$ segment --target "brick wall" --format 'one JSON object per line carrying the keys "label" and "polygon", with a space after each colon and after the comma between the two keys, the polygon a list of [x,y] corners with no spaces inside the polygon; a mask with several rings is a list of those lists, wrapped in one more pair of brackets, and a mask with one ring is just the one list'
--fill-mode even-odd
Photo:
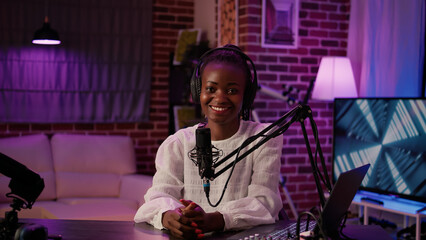
{"label": "brick wall", "polygon": [[155,172],[154,163],[155,154],[159,145],[168,135],[168,85],[169,53],[174,51],[178,30],[193,27],[193,0],[160,0],[153,3],[153,18],[152,75],[151,96],[150,121],[142,123],[90,124],[32,124],[0,123],[0,137],[20,136],[24,135],[44,133],[50,135],[57,133],[93,134],[116,135],[128,135],[134,140],[138,165],[138,172],[146,174],[152,174]]}
{"label": "brick wall", "polygon": [[[252,58],[256,65],[260,84],[284,91],[283,85],[299,88],[300,92],[291,94],[291,96],[302,101],[305,96],[310,80],[316,76],[320,61],[322,56],[346,56],[350,0],[301,0],[299,15],[299,40],[297,49],[261,48],[261,0],[240,0],[239,21],[240,45],[248,55]],[[285,132],[281,171],[287,181],[286,186],[299,213],[319,203],[316,187],[311,172],[310,162],[307,153],[302,131],[300,124],[295,123]],[[329,171],[331,175],[332,140],[332,121],[333,107],[332,103],[309,100],[309,105],[312,109],[314,118],[319,130],[319,138]],[[258,93],[255,103],[255,107],[262,121],[273,122],[294,106],[291,106],[287,103]],[[307,128],[311,146],[314,142],[310,126],[310,122],[306,119],[305,123]],[[284,204],[288,214],[291,215],[288,205]]]}
{"label": "brick wall", "polygon": [[[283,84],[299,88],[301,93],[291,95],[299,100],[303,98],[310,80],[315,76],[322,56],[346,55],[347,38],[350,0],[301,0],[299,18],[299,48],[294,50],[261,48],[261,0],[239,0],[239,42],[244,51],[252,58],[257,67],[259,80],[261,84],[281,90]],[[45,133],[51,135],[55,133],[103,134],[110,135],[128,135],[134,139],[138,163],[139,173],[154,174],[154,157],[159,144],[168,136],[168,91],[169,53],[174,51],[178,30],[193,27],[193,0],[154,0],[153,9],[153,51],[150,121],[145,123],[105,124],[26,124],[0,123],[0,137],[17,136],[39,133]],[[298,124],[294,124],[285,134],[282,161],[282,173],[287,179],[286,185],[299,212],[310,208],[318,203],[318,199],[308,159],[301,129]],[[315,121],[318,126],[321,145],[331,173],[332,129],[332,104],[328,102],[322,102],[310,101],[309,104],[313,111]],[[255,105],[262,121],[273,122],[292,107],[286,103],[258,94]],[[305,121],[312,145],[313,139],[309,125],[309,121]],[[287,213],[291,214],[287,207]]]}

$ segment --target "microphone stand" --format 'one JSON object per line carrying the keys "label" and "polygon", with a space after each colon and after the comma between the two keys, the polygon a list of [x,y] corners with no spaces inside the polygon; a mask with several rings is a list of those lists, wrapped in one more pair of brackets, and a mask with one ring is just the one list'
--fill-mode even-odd
{"label": "microphone stand", "polygon": [[[245,158],[246,156],[254,151],[272,138],[282,134],[295,122],[300,122],[302,129],[304,138],[312,169],[316,186],[319,196],[321,207],[322,209],[325,204],[325,198],[323,190],[321,186],[320,177],[320,172],[313,156],[304,122],[305,118],[309,118],[314,135],[316,144],[316,151],[319,155],[325,180],[321,179],[330,193],[332,188],[319,141],[317,128],[312,116],[312,111],[309,106],[299,104],[284,115],[252,138],[250,138],[241,145],[240,149],[244,148],[260,137],[264,137],[260,141],[241,155],[237,157],[234,161],[224,167],[216,173],[206,176],[207,179],[212,180],[219,176],[238,162]],[[238,153],[238,148],[212,166],[215,169],[229,159]],[[292,118],[287,121],[290,116]]]}

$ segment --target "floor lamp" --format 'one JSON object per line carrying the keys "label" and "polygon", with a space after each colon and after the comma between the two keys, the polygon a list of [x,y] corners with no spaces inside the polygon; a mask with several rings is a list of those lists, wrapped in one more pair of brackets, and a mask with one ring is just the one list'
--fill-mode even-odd
{"label": "floor lamp", "polygon": [[346,57],[323,57],[321,60],[320,65],[315,82],[312,94],[312,99],[317,100],[325,100],[332,101],[336,98],[354,98],[358,97],[357,90],[353,73],[351,65],[350,59]]}

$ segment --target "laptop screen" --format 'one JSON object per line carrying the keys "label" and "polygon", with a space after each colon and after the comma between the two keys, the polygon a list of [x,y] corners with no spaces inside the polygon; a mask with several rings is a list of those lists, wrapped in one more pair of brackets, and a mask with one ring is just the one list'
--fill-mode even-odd
{"label": "laptop screen", "polygon": [[344,172],[339,175],[338,179],[333,187],[332,191],[329,198],[326,203],[322,212],[322,225],[325,231],[327,236],[332,237],[338,237],[338,231],[341,221],[348,209],[354,197],[370,166],[370,164],[367,164],[360,167]]}

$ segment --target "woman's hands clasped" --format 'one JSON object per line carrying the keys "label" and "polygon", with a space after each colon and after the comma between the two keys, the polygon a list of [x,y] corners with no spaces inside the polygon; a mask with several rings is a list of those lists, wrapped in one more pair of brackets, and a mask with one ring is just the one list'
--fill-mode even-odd
{"label": "woman's hands clasped", "polygon": [[184,205],[184,207],[173,210],[166,211],[163,215],[162,222],[164,227],[168,229],[172,235],[178,238],[183,239],[200,239],[204,237],[204,233],[215,231],[219,231],[223,230],[224,226],[224,222],[222,214],[218,212],[207,213],[199,206],[195,203],[189,200],[183,200],[183,199],[179,201]]}

